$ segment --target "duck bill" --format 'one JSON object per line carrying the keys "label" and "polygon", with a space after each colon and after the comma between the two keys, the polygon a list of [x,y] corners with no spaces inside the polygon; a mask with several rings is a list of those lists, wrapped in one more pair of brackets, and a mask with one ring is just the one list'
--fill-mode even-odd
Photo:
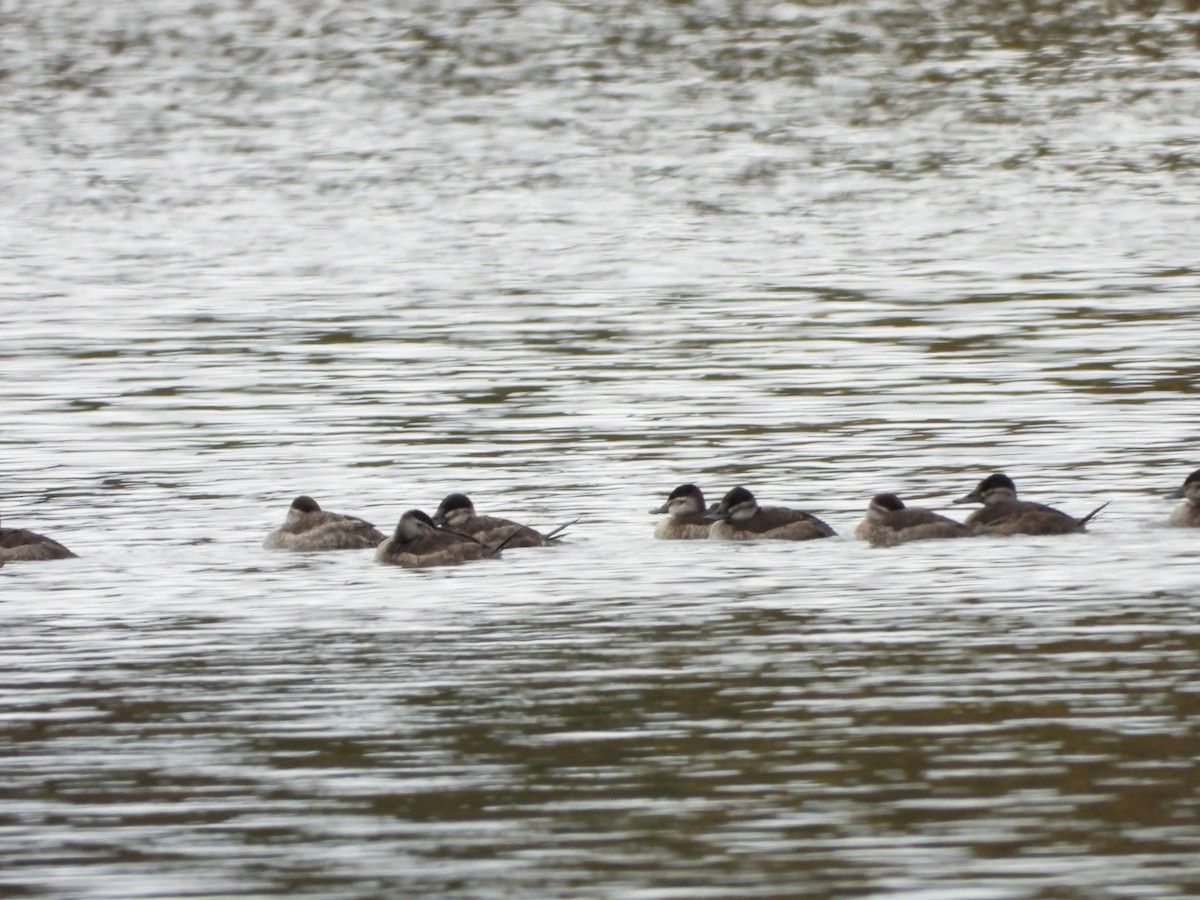
{"label": "duck bill", "polygon": [[983,502],[983,498],[979,491],[975,490],[969,494],[952,501],[953,504],[978,503]]}
{"label": "duck bill", "polygon": [[663,504],[662,506],[649,510],[649,514],[656,515],[660,515],[669,513],[668,504]]}
{"label": "duck bill", "polygon": [[729,509],[724,507],[718,507],[717,509],[711,510],[705,514],[704,518],[710,520],[725,520],[730,518],[731,514]]}
{"label": "duck bill", "polygon": [[1165,498],[1174,500],[1177,499],[1183,499],[1184,495],[1183,488],[1179,488],[1171,494],[1165,495]]}

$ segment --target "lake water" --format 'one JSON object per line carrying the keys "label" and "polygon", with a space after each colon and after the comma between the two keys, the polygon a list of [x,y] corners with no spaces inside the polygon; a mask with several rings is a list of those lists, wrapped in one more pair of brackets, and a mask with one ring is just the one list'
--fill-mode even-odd
{"label": "lake water", "polygon": [[[0,895],[40,897],[586,898],[883,897],[913,900],[1193,897],[1200,893],[1200,551],[1197,532],[1165,528],[1169,494],[1200,462],[1200,14],[1192,3],[651,2],[647,3],[42,0],[0,13],[1,390],[2,520],[62,539],[79,559],[0,568]],[[448,491],[469,492],[481,510],[548,528],[581,516],[566,544],[457,568],[414,572],[375,564],[369,551],[299,556],[260,549],[299,492],[389,529],[406,508],[432,509]],[[874,551],[851,537],[871,495],[884,490],[942,510],[993,470],[1012,474],[1023,494],[1080,514],[1111,500],[1088,534],[926,543]],[[685,480],[716,498],[733,485],[822,516],[842,537],[808,544],[654,542],[651,508]]]}

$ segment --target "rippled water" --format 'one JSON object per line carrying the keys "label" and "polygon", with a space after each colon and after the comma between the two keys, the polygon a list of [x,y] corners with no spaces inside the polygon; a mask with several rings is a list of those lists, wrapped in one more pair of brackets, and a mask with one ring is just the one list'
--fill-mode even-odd
{"label": "rippled water", "polygon": [[[1200,893],[1200,555],[1194,533],[1164,528],[1170,493],[1196,465],[1200,322],[1200,22],[1193,4],[572,3],[41,2],[0,13],[0,177],[6,185],[0,294],[3,522],[53,534],[81,558],[0,568],[1,893],[14,896],[617,897],[880,896],[909,898],[1190,897]],[[430,509],[450,490],[468,491],[482,509],[548,527],[582,516],[568,544],[454,569],[417,572],[376,565],[368,552],[293,556],[259,548],[298,492],[387,528],[411,505]],[[942,508],[992,470],[1011,473],[1024,494],[1081,514],[1111,499],[1087,535],[867,547],[850,536],[875,491]],[[654,542],[648,510],[684,480],[716,497],[735,483],[828,520],[844,538],[801,545]]]}

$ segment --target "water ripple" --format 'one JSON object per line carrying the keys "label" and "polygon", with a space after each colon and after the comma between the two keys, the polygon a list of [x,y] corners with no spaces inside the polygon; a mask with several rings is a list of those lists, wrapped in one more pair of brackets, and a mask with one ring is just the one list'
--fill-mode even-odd
{"label": "water ripple", "polygon": [[[1194,467],[1197,318],[1194,17],[1181,5],[830,4],[618,4],[602,12],[567,3],[344,4],[167,0],[155,5],[48,0],[6,13],[1,174],[11,190],[0,296],[3,522],[61,537],[81,558],[0,568],[0,731],[7,743],[0,817],[0,891],[33,896],[556,897],[1191,897],[1198,891],[1196,550],[1193,535],[1164,527],[1171,492]],[[389,529],[404,508],[431,508],[452,490],[543,528],[580,518],[564,545],[452,570],[410,571],[375,565],[368,554],[284,555],[259,548],[299,492]],[[958,516],[951,502],[997,469],[1012,473],[1024,494],[1079,514],[1112,501],[1084,535],[868,547],[850,537],[871,495],[885,489]],[[736,484],[827,518],[841,537],[805,545],[654,542],[648,509],[686,480],[715,497]]]}

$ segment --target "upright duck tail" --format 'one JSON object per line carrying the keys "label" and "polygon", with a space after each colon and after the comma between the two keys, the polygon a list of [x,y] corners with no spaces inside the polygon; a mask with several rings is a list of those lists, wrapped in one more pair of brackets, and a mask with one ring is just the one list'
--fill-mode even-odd
{"label": "upright duck tail", "polygon": [[1108,506],[1111,501],[1107,501],[1098,507],[1079,520],[1077,526],[1079,530],[1083,530],[1087,523],[1099,514],[1104,508]]}
{"label": "upright duck tail", "polygon": [[582,520],[582,516],[572,521],[559,526],[545,535],[545,540],[551,540],[560,539],[567,529],[576,524]]}

